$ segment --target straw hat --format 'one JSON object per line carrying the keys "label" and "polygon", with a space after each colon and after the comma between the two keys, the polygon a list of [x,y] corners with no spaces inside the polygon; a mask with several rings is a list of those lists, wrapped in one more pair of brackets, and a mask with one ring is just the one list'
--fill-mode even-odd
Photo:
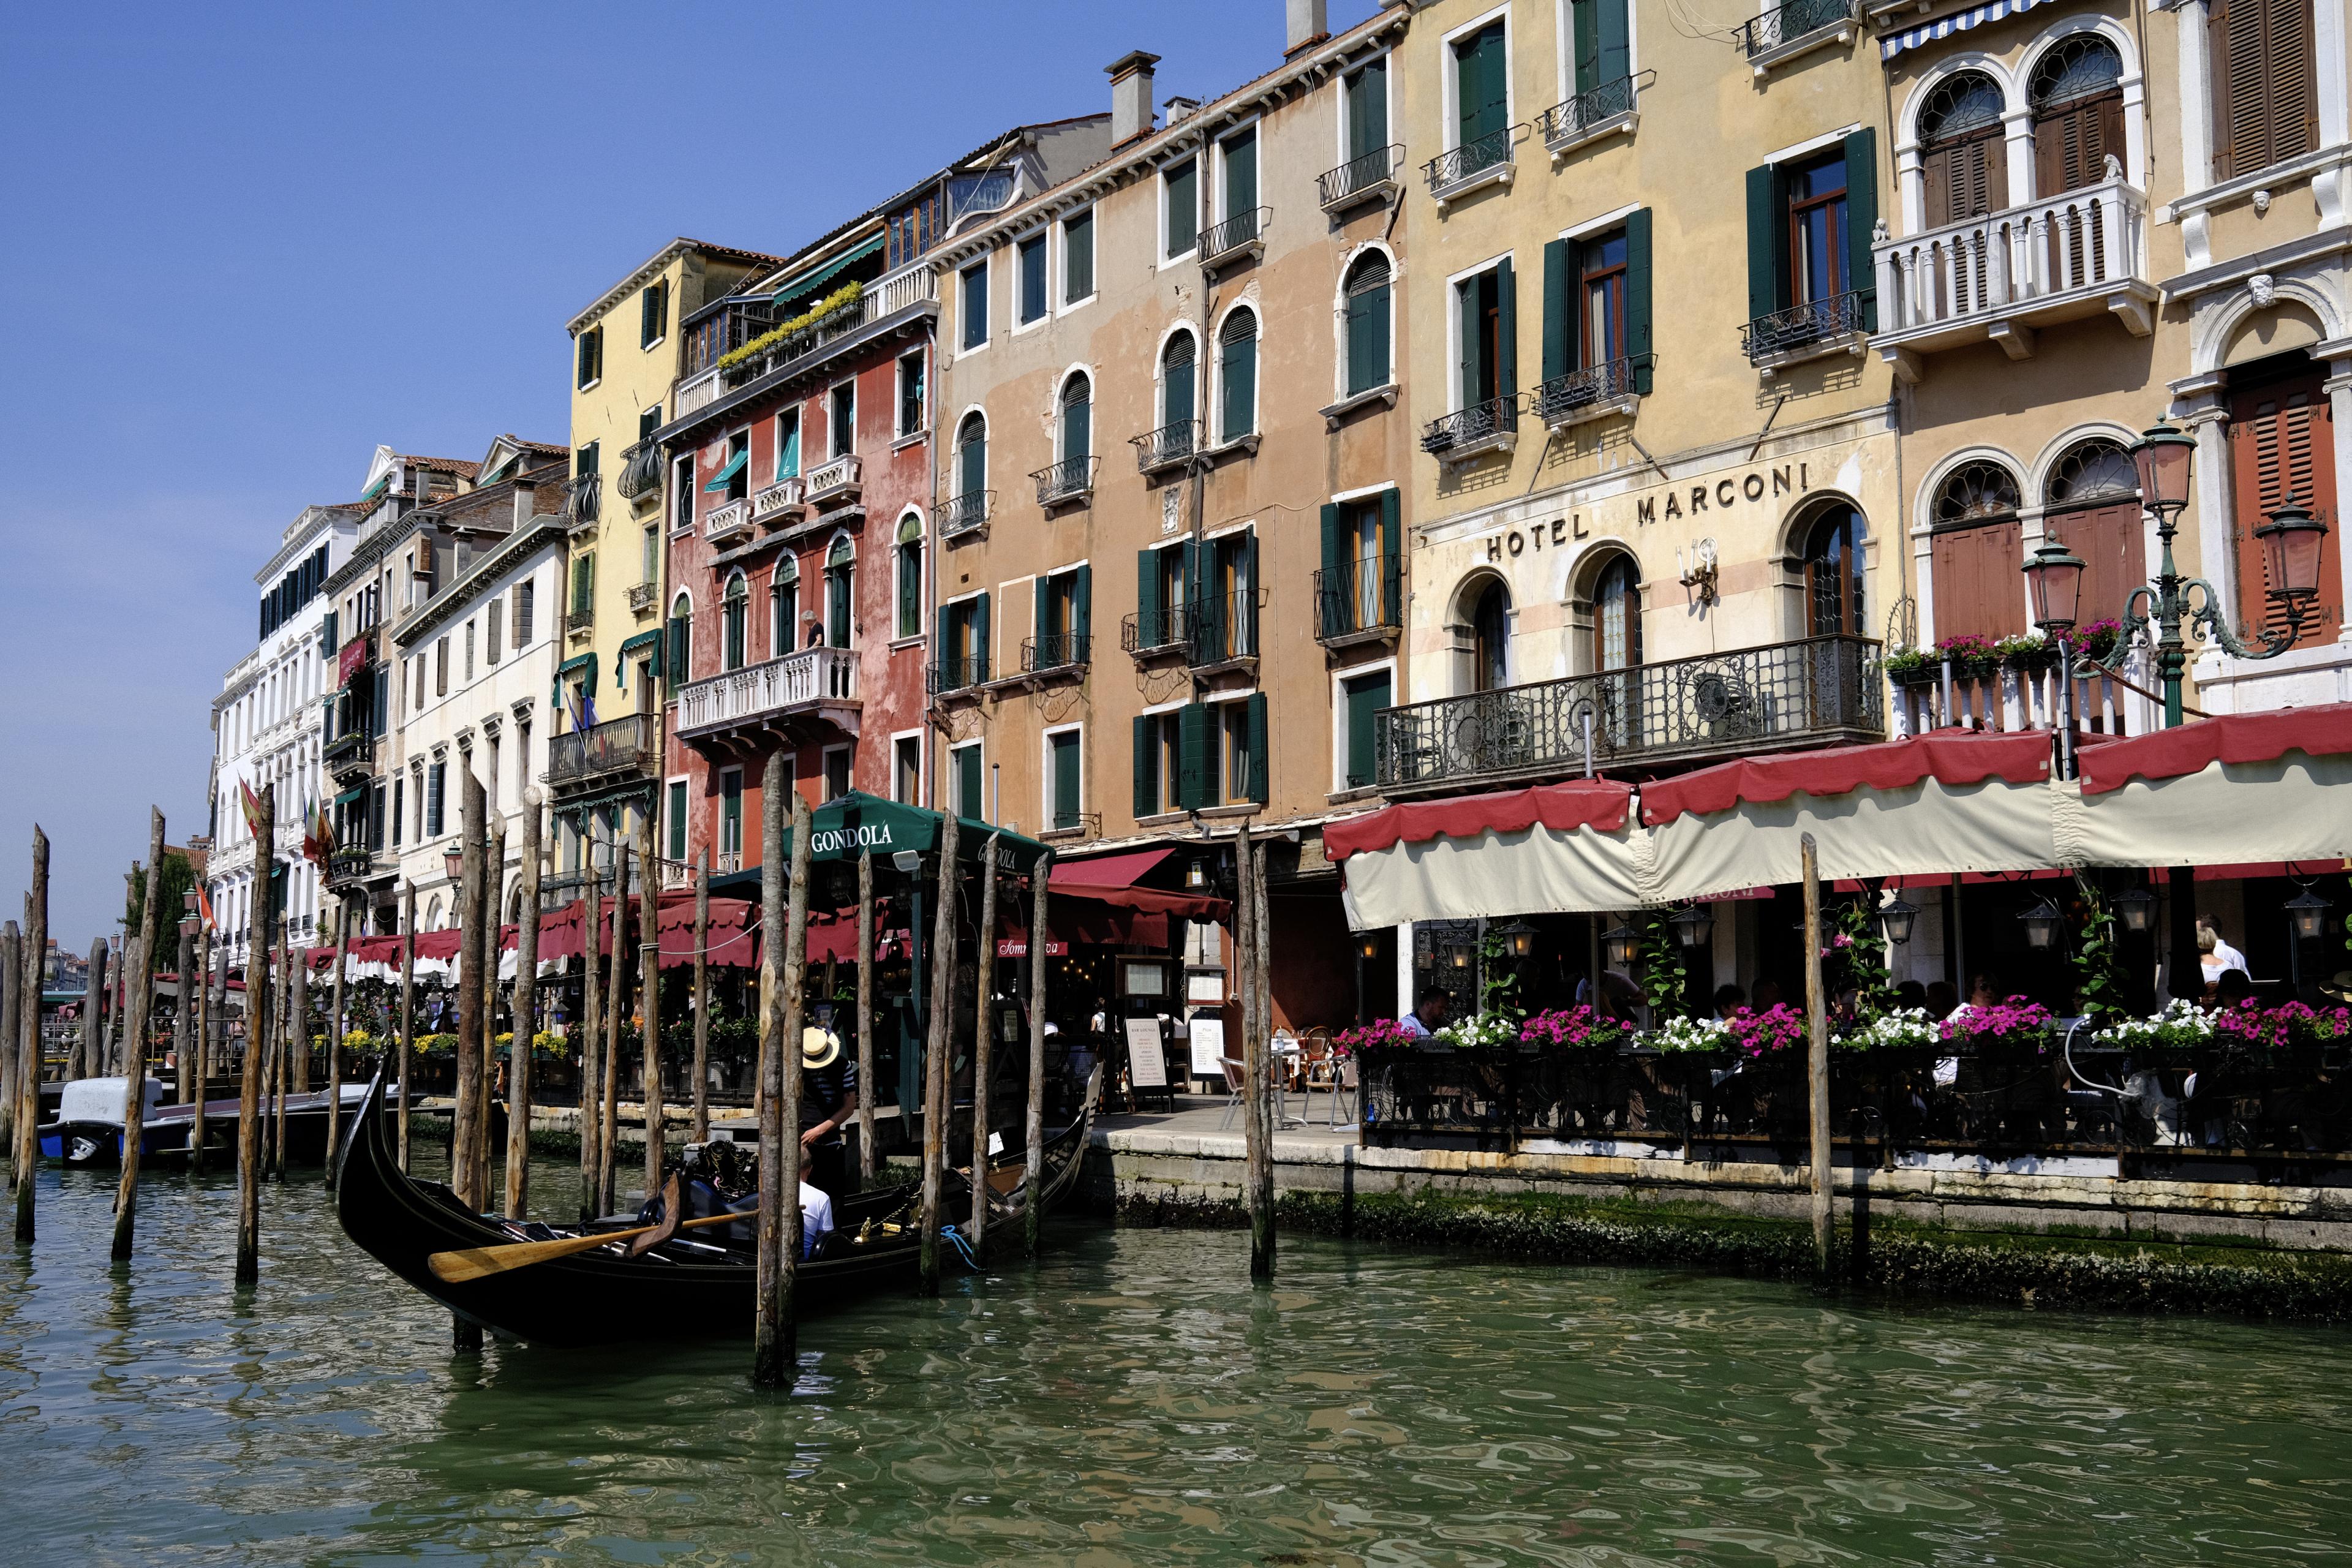
{"label": "straw hat", "polygon": [[803,1029],[801,1043],[803,1068],[809,1070],[818,1070],[833,1065],[841,1056],[842,1047],[839,1037],[829,1029],[812,1025]]}
{"label": "straw hat", "polygon": [[2320,987],[2322,993],[2339,1002],[2352,1004],[2352,968],[2335,973],[2329,983]]}

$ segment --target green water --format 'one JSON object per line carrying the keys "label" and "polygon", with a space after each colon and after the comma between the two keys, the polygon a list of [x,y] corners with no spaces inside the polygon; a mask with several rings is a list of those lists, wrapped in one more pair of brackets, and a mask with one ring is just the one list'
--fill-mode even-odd
{"label": "green water", "polygon": [[1064,1221],[1049,1258],[959,1284],[944,1300],[887,1300],[803,1325],[800,1388],[784,1403],[747,1388],[748,1342],[557,1353],[494,1346],[478,1361],[452,1359],[446,1320],[342,1241],[314,1175],[267,1194],[263,1284],[248,1296],[231,1288],[231,1193],[224,1181],[151,1180],[136,1262],[107,1265],[107,1184],[43,1173],[40,1244],[0,1252],[0,1537],[7,1562],[47,1564],[306,1562],[1486,1564],[2324,1563],[2352,1557],[2351,1343],[2340,1332],[1822,1301],[1800,1288],[1633,1270],[1510,1267],[1319,1241],[1286,1242],[1276,1288],[1248,1289],[1240,1235],[1135,1231]]}

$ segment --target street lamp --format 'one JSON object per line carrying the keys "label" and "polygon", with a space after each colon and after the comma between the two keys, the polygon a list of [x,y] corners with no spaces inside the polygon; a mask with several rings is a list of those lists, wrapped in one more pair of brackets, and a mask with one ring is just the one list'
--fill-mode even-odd
{"label": "street lamp", "polygon": [[[2177,571],[2173,551],[2179,515],[2188,502],[2195,439],[2168,425],[2158,424],[2130,449],[2138,477],[2142,507],[2157,514],[2162,561],[2155,584],[2135,587],[2126,602],[2121,629],[2105,667],[2116,669],[2138,630],[2154,627],[2168,729],[2183,723],[2182,677],[2188,658],[2182,628],[2210,638],[2233,658],[2250,661],[2276,658],[2298,642],[2308,609],[2318,590],[2319,555],[2326,527],[2290,494],[2253,532],[2263,543],[2270,584],[2266,595],[2284,616],[2284,626],[2264,628],[2250,638],[2241,637],[2229,626],[2218,592],[2202,578],[2184,577]],[[2202,596],[2193,605],[2190,590]]]}
{"label": "street lamp", "polygon": [[1368,933],[1360,937],[1358,950],[1360,958],[1365,961],[1376,960],[1380,952],[1377,936]]}
{"label": "street lamp", "polygon": [[1516,960],[1524,960],[1531,953],[1535,929],[1520,921],[1516,919],[1496,929],[1496,934],[1507,942],[1510,956]]}
{"label": "street lamp", "polygon": [[2287,901],[2284,908],[2291,920],[2294,937],[2299,941],[2317,940],[2323,933],[2323,924],[2326,914],[2332,906],[2329,901],[2318,897],[2306,887],[2297,898]]}
{"label": "street lamp", "polygon": [[1894,945],[1908,944],[1919,909],[1898,895],[1878,908],[1874,912],[1885,939]]}
{"label": "street lamp", "polygon": [[445,851],[445,868],[448,880],[454,883],[460,881],[463,876],[463,846],[450,847]]}
{"label": "street lamp", "polygon": [[1709,940],[1714,916],[1706,905],[1694,903],[1675,911],[1669,920],[1680,946],[1685,950],[1694,950],[1706,944]]}
{"label": "street lamp", "polygon": [[1638,934],[1630,925],[1622,923],[1603,933],[1602,939],[1609,967],[1629,971],[1633,963],[1639,942]]}
{"label": "street lamp", "polygon": [[2127,931],[2137,934],[2145,933],[2152,929],[2157,900],[2153,894],[2141,888],[2130,888],[2116,895],[2111,901]]}
{"label": "street lamp", "polygon": [[2019,917],[2025,926],[2028,946],[2037,950],[2047,950],[2053,946],[2061,923],[2060,910],[2045,899],[2021,912]]}
{"label": "street lamp", "polygon": [[1449,965],[1457,970],[1467,970],[1475,959],[1475,949],[1471,943],[1459,940],[1452,940],[1443,944],[1442,954]]}

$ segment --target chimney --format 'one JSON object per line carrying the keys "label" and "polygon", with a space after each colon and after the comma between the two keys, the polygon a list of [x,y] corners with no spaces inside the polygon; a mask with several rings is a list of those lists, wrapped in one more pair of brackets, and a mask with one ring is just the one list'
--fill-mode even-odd
{"label": "chimney", "polygon": [[1106,68],[1112,86],[1112,145],[1118,147],[1154,131],[1154,68],[1161,57],[1135,49]]}
{"label": "chimney", "polygon": [[513,484],[511,495],[512,502],[512,528],[519,532],[530,525],[536,511],[536,486],[534,482],[518,479]]}
{"label": "chimney", "polygon": [[1328,37],[1326,0],[1285,0],[1286,21],[1285,58]]}
{"label": "chimney", "polygon": [[1171,96],[1164,103],[1165,121],[1168,127],[1172,127],[1191,117],[1201,107],[1199,100],[1182,96]]}

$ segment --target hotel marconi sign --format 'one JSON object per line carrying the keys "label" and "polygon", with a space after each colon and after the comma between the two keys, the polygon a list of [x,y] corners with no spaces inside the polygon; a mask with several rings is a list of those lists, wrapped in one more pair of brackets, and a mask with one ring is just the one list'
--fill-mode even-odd
{"label": "hotel marconi sign", "polygon": [[1769,465],[1743,467],[1731,472],[1656,487],[1609,500],[1589,513],[1575,510],[1558,518],[1500,531],[1485,538],[1486,559],[1492,563],[1570,544],[1601,532],[1623,533],[1664,522],[1713,523],[1718,517],[1738,518],[1741,514],[1778,516],[1785,498],[1801,497],[1811,490],[1811,460],[1797,460]]}

